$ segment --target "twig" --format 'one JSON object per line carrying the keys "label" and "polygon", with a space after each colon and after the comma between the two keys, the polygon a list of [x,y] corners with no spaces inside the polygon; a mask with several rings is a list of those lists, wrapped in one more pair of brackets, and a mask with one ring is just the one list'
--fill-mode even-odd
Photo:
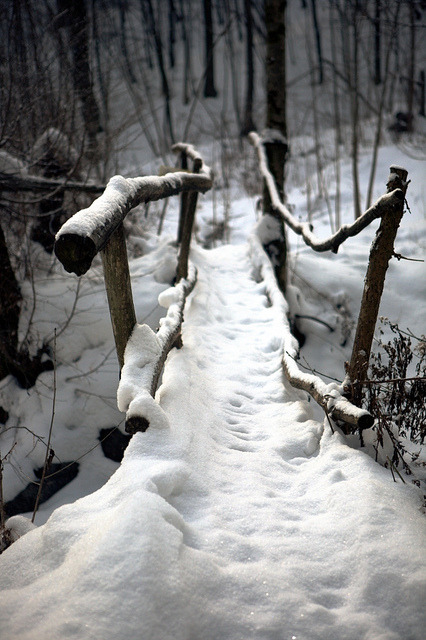
{"label": "twig", "polygon": [[406,257],[401,254],[394,252],[393,252],[392,256],[396,258],[398,261],[402,260],[418,262],[422,262],[423,264],[424,260],[422,259],[415,259]]}
{"label": "twig", "polygon": [[54,451],[50,447],[51,438],[55,414],[56,394],[56,330],[55,328],[54,337],[53,362],[54,367],[53,370],[53,390],[52,411],[46,452],[43,470],[33,512],[31,522],[34,523],[36,513],[38,508],[46,472],[52,461],[54,455]]}

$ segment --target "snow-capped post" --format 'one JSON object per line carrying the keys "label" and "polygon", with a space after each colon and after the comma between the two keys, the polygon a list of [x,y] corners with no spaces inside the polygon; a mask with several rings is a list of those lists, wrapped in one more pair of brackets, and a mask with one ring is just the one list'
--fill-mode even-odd
{"label": "snow-capped post", "polygon": [[[189,191],[189,193],[181,195],[181,205],[178,236],[178,243],[180,243],[180,249],[178,259],[177,274],[176,279],[179,280],[187,277],[188,271],[188,261],[193,228],[198,197],[197,191]],[[172,146],[172,150],[177,153],[181,153],[182,161],[186,163],[188,158],[192,159],[193,165],[192,173],[206,175],[211,178],[210,168],[204,165],[202,158],[192,145],[184,143],[178,143]]]}
{"label": "snow-capped post", "polygon": [[404,168],[397,166],[391,166],[387,186],[388,193],[392,194],[393,200],[381,217],[380,225],[371,247],[369,261],[364,286],[359,315],[350,362],[346,365],[348,381],[347,386],[348,396],[356,406],[360,406],[362,398],[362,392],[363,382],[366,380],[371,348],[387,269],[389,261],[394,253],[394,243],[398,228],[404,212],[405,195],[408,184],[407,178],[408,172]]}

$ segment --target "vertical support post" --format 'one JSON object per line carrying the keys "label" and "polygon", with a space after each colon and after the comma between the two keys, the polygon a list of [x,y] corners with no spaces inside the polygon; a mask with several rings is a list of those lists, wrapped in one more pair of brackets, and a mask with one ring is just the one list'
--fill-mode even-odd
{"label": "vertical support post", "polygon": [[132,295],[127,252],[123,226],[121,223],[109,240],[106,246],[101,252],[105,283],[118,361],[121,370],[124,364],[124,353],[126,345],[136,323],[136,317]]}
{"label": "vertical support post", "polygon": [[[198,197],[198,192],[194,191],[188,192],[186,213],[185,213],[182,230],[182,236],[178,261],[176,281],[178,282],[183,278],[187,278],[188,272],[188,261],[195,214]],[[201,158],[195,158],[193,165],[193,173],[198,174],[202,167],[202,162]]]}
{"label": "vertical support post", "polygon": [[390,259],[394,251],[394,243],[397,231],[403,215],[405,195],[408,183],[407,178],[408,173],[403,167],[391,166],[387,187],[388,193],[396,189],[401,189],[401,196],[397,207],[388,211],[382,216],[380,224],[371,248],[369,262],[365,279],[363,293],[351,358],[347,368],[347,373],[352,384],[351,399],[355,405],[360,406],[362,398],[362,383],[366,380],[370,354],[386,273]]}
{"label": "vertical support post", "polygon": [[418,84],[420,89],[419,106],[419,115],[423,116],[424,117],[426,116],[425,105],[425,71],[421,69],[419,76],[419,80]]}
{"label": "vertical support post", "polygon": [[[180,198],[180,211],[178,228],[178,232],[177,241],[179,245],[182,241],[182,237],[186,214],[188,206],[188,192],[182,192]],[[188,169],[188,160],[186,151],[181,151],[181,169],[186,170]]]}

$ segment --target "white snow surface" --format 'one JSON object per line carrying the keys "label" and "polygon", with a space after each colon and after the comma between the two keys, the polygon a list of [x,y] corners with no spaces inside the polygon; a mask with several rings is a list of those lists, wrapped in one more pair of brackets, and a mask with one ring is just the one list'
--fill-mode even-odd
{"label": "white snow surface", "polygon": [[350,448],[339,433],[313,419],[304,393],[292,389],[283,378],[281,355],[285,331],[282,309],[268,299],[264,280],[259,282],[246,244],[207,251],[194,247],[193,260],[198,270],[198,282],[186,306],[182,349],[171,351],[156,399],[168,420],[167,429],[151,429],[133,436],[120,467],[100,490],[55,510],[45,524],[28,532],[8,549],[0,558],[0,636],[2,640],[89,638],[107,640],[207,640],[228,639],[291,640],[421,640],[426,625],[423,604],[426,582],[424,519],[419,492],[413,486],[394,483],[390,474],[364,453]]}

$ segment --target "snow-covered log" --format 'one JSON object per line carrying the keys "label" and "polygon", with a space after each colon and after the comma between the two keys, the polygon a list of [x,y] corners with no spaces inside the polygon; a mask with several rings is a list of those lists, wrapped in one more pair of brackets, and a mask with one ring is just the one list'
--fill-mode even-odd
{"label": "snow-covered log", "polygon": [[344,396],[344,382],[340,385],[336,383],[326,384],[315,374],[302,372],[299,368],[296,361],[298,356],[298,342],[291,334],[287,318],[287,306],[281,291],[278,287],[271,262],[263,249],[261,240],[256,232],[251,238],[252,258],[265,283],[270,300],[275,307],[281,310],[284,329],[283,368],[286,376],[291,385],[308,393],[324,410],[329,417],[340,423],[344,423],[346,432],[358,429],[362,430],[373,426],[374,419],[368,411],[358,408],[347,400]]}
{"label": "snow-covered log", "polygon": [[58,258],[68,272],[73,272],[79,275],[86,273],[97,253],[104,248],[113,233],[123,221],[128,212],[139,204],[157,200],[188,191],[205,192],[211,188],[212,183],[211,178],[206,175],[198,175],[181,172],[167,174],[161,177],[155,176],[132,178],[127,179],[121,176],[114,176],[109,182],[103,194],[93,202],[91,206],[78,212],[64,224],[56,235],[55,252]]}
{"label": "snow-covered log", "polygon": [[282,202],[278,193],[273,176],[269,170],[262,138],[254,132],[250,132],[249,139],[257,153],[260,171],[268,189],[274,211],[278,213],[286,224],[297,234],[301,236],[307,245],[317,252],[331,251],[337,254],[339,246],[348,238],[355,236],[365,228],[374,220],[381,217],[388,212],[397,212],[404,200],[404,192],[398,188],[382,196],[362,215],[350,225],[342,225],[331,237],[324,239],[319,239],[313,232],[312,224],[299,222]]}
{"label": "snow-covered log", "polygon": [[167,428],[168,424],[167,418],[159,405],[154,398],[162,370],[168,354],[174,346],[179,346],[180,336],[185,303],[186,299],[193,289],[197,279],[197,270],[190,264],[188,277],[160,294],[159,299],[160,305],[168,309],[166,316],[160,320],[160,328],[156,334],[148,325],[136,325],[128,341],[124,356],[124,364],[117,393],[118,409],[126,413],[126,419],[125,428],[128,433],[133,434],[138,431],[145,431],[150,425],[159,428]]}

